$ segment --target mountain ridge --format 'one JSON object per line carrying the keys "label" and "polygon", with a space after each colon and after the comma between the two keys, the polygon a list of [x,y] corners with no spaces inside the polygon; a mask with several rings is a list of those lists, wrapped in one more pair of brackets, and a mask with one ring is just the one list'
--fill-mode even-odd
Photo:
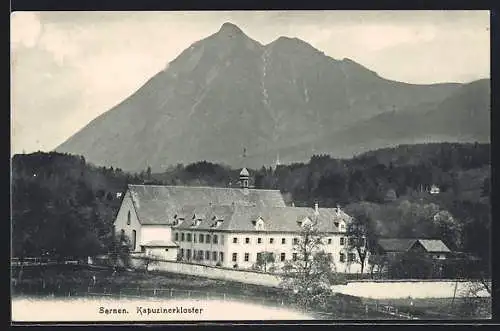
{"label": "mountain ridge", "polygon": [[[340,131],[382,114],[397,110],[401,112],[421,104],[439,104],[464,84],[448,83],[425,85],[409,84],[388,80],[350,59],[336,60],[298,38],[280,37],[265,46],[252,39],[234,24],[224,23],[216,33],[193,43],[131,95],[98,117],[58,147],[56,151],[80,154],[97,164],[118,166],[127,170],[140,170],[150,166],[157,172],[175,163],[187,163],[203,160],[226,163],[233,166],[258,166],[274,162],[276,154],[298,145],[304,146],[303,151],[294,151],[289,160],[307,159],[314,150],[308,150],[309,146],[328,146],[327,150],[335,156],[336,146],[327,142],[331,131]],[[247,157],[241,157],[242,150],[247,149]]]}

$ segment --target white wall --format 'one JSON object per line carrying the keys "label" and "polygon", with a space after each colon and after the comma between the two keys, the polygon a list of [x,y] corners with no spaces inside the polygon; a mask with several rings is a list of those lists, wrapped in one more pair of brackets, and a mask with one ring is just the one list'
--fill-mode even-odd
{"label": "white wall", "polygon": [[[141,225],[136,214],[129,191],[127,191],[124,197],[116,218],[114,223],[116,234],[119,235],[122,229],[124,230],[126,235],[131,239],[133,230],[137,231],[136,232],[136,246],[134,251],[136,252],[140,251],[141,235]],[[127,224],[128,213],[130,210],[131,220],[130,225]]]}
{"label": "white wall", "polygon": [[[455,290],[455,286],[457,287],[456,296],[460,297],[472,283],[465,281],[443,280],[432,280],[426,281],[416,280],[414,281],[366,281],[350,282],[346,285],[336,285],[331,288],[336,292],[355,296],[359,296],[367,298],[380,299],[418,298],[452,298]],[[477,295],[484,297],[490,296],[485,289]]]}
{"label": "white wall", "polygon": [[[236,281],[251,284],[267,286],[278,286],[281,281],[276,275],[247,271],[239,271],[230,269],[197,264],[184,263],[165,261],[160,261],[157,265],[151,266],[149,270],[159,270],[182,274],[198,276],[232,281]],[[132,261],[139,261],[137,257],[133,257]]]}
{"label": "white wall", "polygon": [[[335,292],[367,298],[377,299],[418,298],[452,298],[457,285],[456,297],[465,293],[467,288],[471,283],[466,281],[444,280],[392,280],[394,281],[387,280],[383,281],[359,281],[349,282],[345,285],[336,285],[331,288]],[[252,271],[244,271],[196,264],[162,261],[157,265],[151,267],[151,270],[159,270],[177,273],[225,280],[236,281],[251,284],[276,287],[281,283],[281,279],[277,275],[256,272]],[[477,295],[489,298],[489,293],[485,290]]]}
{"label": "white wall", "polygon": [[162,259],[170,261],[176,261],[177,257],[178,249],[177,247],[146,247],[145,250],[144,254]]}
{"label": "white wall", "polygon": [[171,230],[171,226],[167,225],[151,225],[145,224],[147,225],[142,225],[141,232],[141,239],[140,243],[143,244],[152,241],[166,241],[173,240]]}

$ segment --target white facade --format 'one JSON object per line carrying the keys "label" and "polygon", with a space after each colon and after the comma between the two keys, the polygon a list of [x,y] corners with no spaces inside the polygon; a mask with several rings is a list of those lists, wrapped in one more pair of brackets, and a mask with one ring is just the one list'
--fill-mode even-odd
{"label": "white facade", "polygon": [[148,246],[144,247],[143,253],[147,256],[149,256],[162,259],[163,260],[172,261],[176,261],[178,253],[178,247],[146,247]]}
{"label": "white facade", "polygon": [[140,229],[141,233],[141,239],[140,243],[142,244],[154,241],[161,241],[170,239],[172,235],[171,232],[172,229],[170,225],[157,225],[143,224]]}
{"label": "white facade", "polygon": [[[184,261],[188,261],[210,265],[218,265],[229,268],[252,269],[257,262],[257,254],[265,252],[273,253],[275,263],[267,265],[267,270],[273,267],[279,269],[288,260],[293,260],[296,245],[293,240],[300,240],[300,233],[268,232],[252,233],[215,231],[211,232],[203,231],[188,231],[180,229],[173,229],[173,239],[179,246],[179,252],[182,256]],[[357,251],[353,249],[348,251],[348,242],[345,233],[332,233],[324,235],[324,242],[322,249],[331,256],[337,272],[346,273],[360,273],[361,267]],[[364,270],[368,270],[367,257]],[[203,243],[200,243],[200,235],[203,235]],[[210,243],[206,243],[207,235],[209,235]],[[214,236],[217,236],[217,243],[214,243]],[[202,259],[197,258],[202,251]],[[196,235],[196,242],[193,240]]]}
{"label": "white facade", "polygon": [[171,225],[161,225],[141,224],[132,201],[129,190],[125,195],[114,223],[115,233],[118,235],[124,234],[129,238],[132,252],[141,252],[141,245],[153,241],[169,240],[172,237],[171,232]]}
{"label": "white facade", "polygon": [[114,223],[115,234],[119,235],[124,234],[130,239],[131,243],[131,250],[134,252],[139,252],[141,249],[139,244],[141,241],[141,225],[139,221],[129,192],[127,192],[123,200]]}
{"label": "white facade", "polygon": [[[296,208],[282,206],[274,207],[272,216],[245,220],[246,230],[241,230],[241,221],[238,226],[226,229],[218,229],[219,224],[209,229],[207,227],[195,228],[200,224],[194,224],[190,229],[183,224],[181,228],[168,224],[148,224],[138,217],[134,200],[142,209],[138,209],[142,215],[145,204],[133,197],[128,189],[125,195],[115,221],[114,225],[116,233],[122,233],[131,239],[132,251],[155,255],[159,254],[169,260],[175,260],[179,257],[184,261],[229,268],[248,269],[256,268],[258,254],[266,252],[273,254],[275,262],[265,267],[268,272],[272,269],[279,270],[285,261],[293,260],[296,246],[293,241],[300,239],[300,229],[297,224],[305,224],[312,221],[308,216],[299,220],[291,217],[297,217],[298,213],[286,214],[287,208]],[[313,215],[322,215],[325,222],[336,225],[330,231],[338,231],[324,234],[324,243],[322,247],[326,254],[330,254],[337,272],[346,273],[359,273],[361,269],[358,253],[352,249],[348,251],[348,240],[346,236],[346,221],[350,217],[337,208],[333,214],[326,209],[319,209],[317,205],[312,210]],[[170,217],[174,220],[177,216],[177,211],[173,209],[166,213],[150,223],[159,223],[162,218],[168,223]],[[151,242],[163,242],[175,243],[179,248],[153,246]],[[277,219],[285,220],[288,225],[273,229],[272,224],[278,224]],[[365,260],[365,270],[368,270],[368,256]],[[199,199],[189,202],[197,203]],[[327,214],[320,214],[321,210]],[[250,228],[247,224],[253,224]],[[192,189],[186,188],[187,192]],[[261,209],[255,212],[260,213]]]}

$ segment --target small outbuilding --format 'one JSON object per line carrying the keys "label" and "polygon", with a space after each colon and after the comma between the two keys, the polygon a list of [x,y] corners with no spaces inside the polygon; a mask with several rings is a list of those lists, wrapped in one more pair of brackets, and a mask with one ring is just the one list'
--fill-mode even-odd
{"label": "small outbuilding", "polygon": [[157,258],[169,261],[176,261],[178,253],[179,247],[177,244],[169,240],[156,240],[145,243],[141,244],[141,249],[144,255],[157,257]]}

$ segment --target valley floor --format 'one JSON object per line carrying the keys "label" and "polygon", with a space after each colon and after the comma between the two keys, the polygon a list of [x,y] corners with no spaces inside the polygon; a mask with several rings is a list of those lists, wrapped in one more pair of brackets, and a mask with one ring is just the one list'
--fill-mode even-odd
{"label": "valley floor", "polygon": [[[94,296],[118,299],[127,298],[159,298],[181,300],[186,299],[236,301],[270,307],[293,307],[292,303],[286,301],[286,297],[280,289],[200,277],[161,272],[149,272],[123,271],[115,274],[109,269],[91,269],[78,266],[65,266],[61,268],[27,268],[23,273],[23,278],[12,287],[13,298],[33,297],[44,298],[73,298]],[[467,318],[474,319],[491,317],[491,300],[479,299],[475,302],[465,302],[460,298],[453,299],[415,299],[375,300],[339,295],[332,304],[331,311],[309,311],[317,319],[338,320],[399,319],[383,310],[389,306],[402,313],[422,319],[454,319]],[[13,278],[17,275],[14,271]]]}

